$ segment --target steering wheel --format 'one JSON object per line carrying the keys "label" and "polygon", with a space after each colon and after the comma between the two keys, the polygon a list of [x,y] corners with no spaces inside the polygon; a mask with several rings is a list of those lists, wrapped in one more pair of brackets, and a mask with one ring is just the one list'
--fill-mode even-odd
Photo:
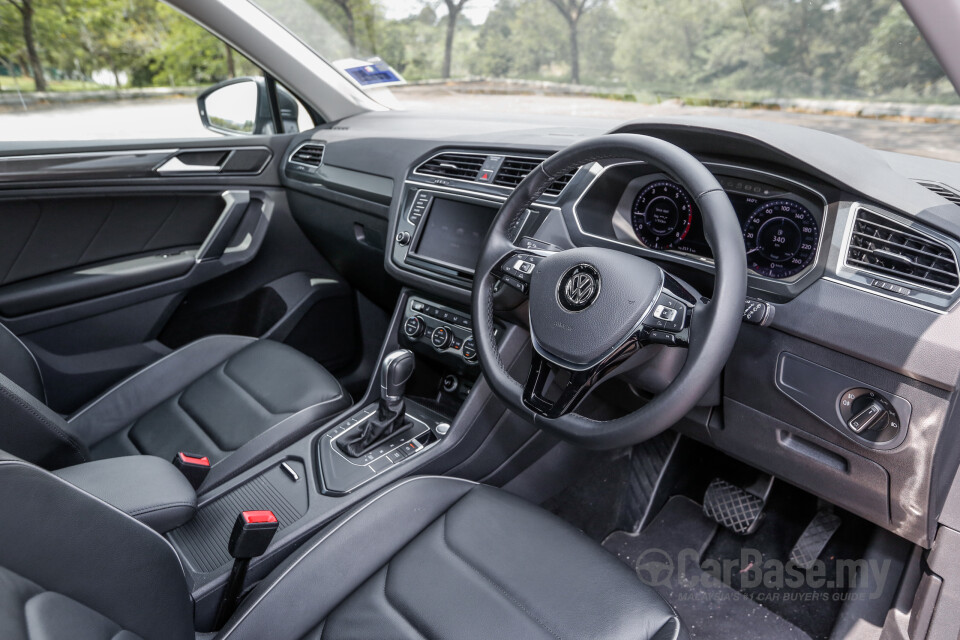
{"label": "steering wheel", "polygon": [[[669,428],[690,411],[718,377],[729,356],[740,327],[746,291],[746,255],[739,222],[730,201],[713,175],[692,155],[661,139],[633,134],[609,134],[577,142],[550,157],[524,179],[502,206],[488,232],[475,274],[472,301],[476,346],[486,379],[496,395],[512,409],[559,436],[591,448],[610,448],[639,443]],[[526,211],[558,177],[577,167],[605,159],[625,159],[649,163],[673,177],[692,194],[702,212],[705,234],[715,259],[716,280],[712,300],[703,301],[653,262],[631,254],[604,248],[585,247],[550,253],[519,249],[511,240]],[[577,406],[597,384],[620,370],[631,357],[652,343],[688,349],[686,360],[674,380],[642,408],[622,417],[601,422],[575,413]],[[499,281],[528,293],[532,355],[530,371],[523,385],[512,377],[501,361],[494,333],[494,293]]]}

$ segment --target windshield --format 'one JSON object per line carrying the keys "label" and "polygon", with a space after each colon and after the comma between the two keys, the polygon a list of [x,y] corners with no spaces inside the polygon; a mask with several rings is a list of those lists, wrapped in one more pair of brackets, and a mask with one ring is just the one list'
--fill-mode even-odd
{"label": "windshield", "polygon": [[[647,116],[691,114],[759,118],[811,127],[843,135],[877,148],[960,161],[956,122],[960,120],[960,100],[929,49],[898,0],[379,0],[258,0],[258,5],[382,103],[409,109],[496,113],[550,114],[625,119]],[[388,64],[396,75],[380,73]]]}

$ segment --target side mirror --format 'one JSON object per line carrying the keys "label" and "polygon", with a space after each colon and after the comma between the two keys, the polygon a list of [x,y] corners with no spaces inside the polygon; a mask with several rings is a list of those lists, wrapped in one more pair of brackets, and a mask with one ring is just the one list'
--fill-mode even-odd
{"label": "side mirror", "polygon": [[[212,131],[227,135],[251,135],[276,133],[271,113],[266,80],[262,77],[242,77],[232,79],[213,85],[198,96],[197,100],[199,113],[203,126]],[[299,107],[296,101],[290,93],[278,86],[277,97],[284,133],[298,132]]]}

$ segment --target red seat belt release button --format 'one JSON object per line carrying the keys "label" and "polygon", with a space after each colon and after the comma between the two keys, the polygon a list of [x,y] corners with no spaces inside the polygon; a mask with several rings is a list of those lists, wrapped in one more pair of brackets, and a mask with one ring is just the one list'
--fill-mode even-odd
{"label": "red seat belt release button", "polygon": [[255,511],[245,511],[240,513],[232,530],[228,549],[231,556],[237,559],[246,559],[260,556],[265,552],[279,527],[279,522],[271,510],[257,510]]}
{"label": "red seat belt release button", "polygon": [[174,466],[185,476],[192,486],[196,489],[200,486],[210,470],[211,464],[208,457],[197,454],[183,452],[179,452],[175,457],[173,461]]}

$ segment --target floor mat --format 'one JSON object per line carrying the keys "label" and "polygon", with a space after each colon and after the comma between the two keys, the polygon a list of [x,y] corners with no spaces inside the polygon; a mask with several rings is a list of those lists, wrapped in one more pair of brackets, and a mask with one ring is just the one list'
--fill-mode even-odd
{"label": "floor mat", "polygon": [[701,505],[688,498],[674,495],[649,525],[636,535],[625,532],[616,532],[607,537],[603,545],[634,570],[642,581],[656,588],[676,610],[694,639],[783,640],[811,640],[808,634],[747,596],[719,581],[713,575],[701,569],[700,562],[717,533],[717,525],[703,515]]}
{"label": "floor mat", "polygon": [[806,580],[792,586],[744,585],[741,579],[741,553],[744,548],[757,550],[756,563],[763,563],[772,560],[784,562],[789,558],[791,549],[819,508],[817,498],[785,483],[777,483],[769,497],[762,521],[754,534],[744,537],[723,529],[718,532],[704,554],[704,560],[733,563],[735,570],[731,572],[730,586],[764,604],[768,608],[805,631],[815,640],[828,639],[844,601],[847,587],[831,587],[838,583],[836,560],[854,560],[863,557],[871,526],[859,518],[840,510],[835,510],[842,523],[820,555],[822,572],[817,580],[823,582],[823,586],[813,586]]}
{"label": "floor mat", "polygon": [[677,439],[676,433],[666,432],[627,451],[600,452],[592,454],[587,463],[577,471],[577,479],[557,495],[544,502],[542,506],[577,527],[599,543],[613,531],[624,529],[632,530],[650,508],[655,495],[658,481]]}

